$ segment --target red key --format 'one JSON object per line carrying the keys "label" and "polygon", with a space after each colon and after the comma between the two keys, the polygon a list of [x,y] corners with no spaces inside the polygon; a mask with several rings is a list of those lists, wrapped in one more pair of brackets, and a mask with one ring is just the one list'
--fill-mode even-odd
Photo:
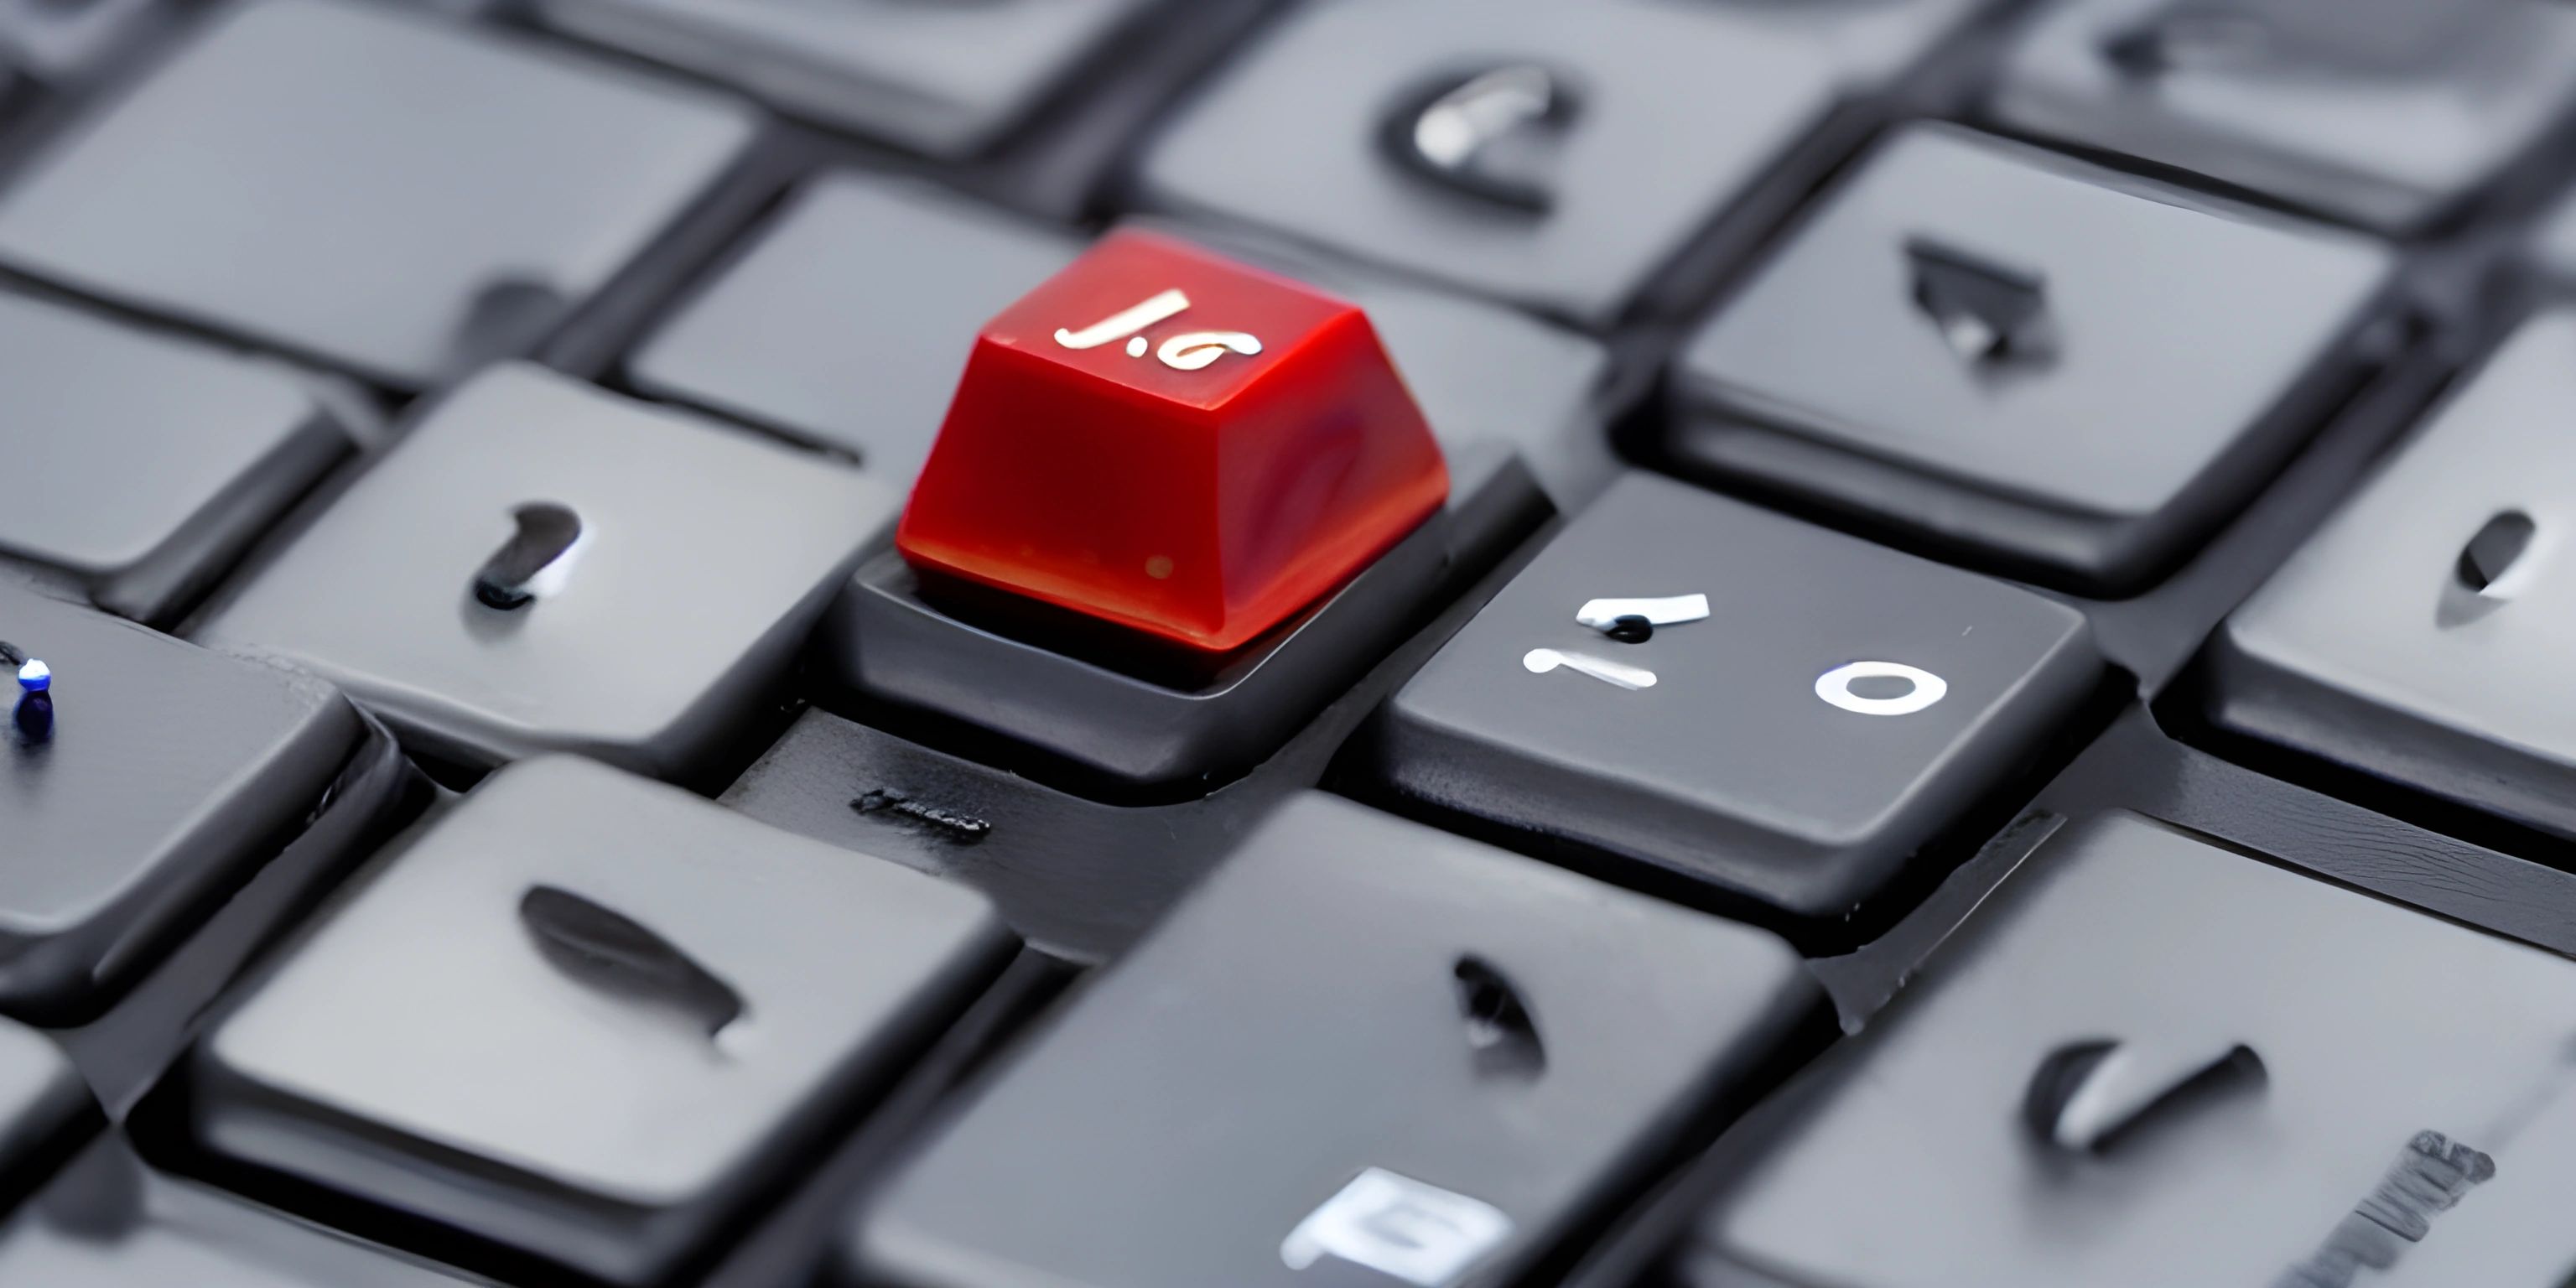
{"label": "red key", "polygon": [[1436,443],[1364,314],[1352,304],[1162,235],[1120,230],[1001,314],[979,336],[942,431],[921,473],[898,531],[898,547],[913,565],[1029,596],[1206,651],[1232,650],[1282,622],[1367,565],[1444,503],[1449,477]]}

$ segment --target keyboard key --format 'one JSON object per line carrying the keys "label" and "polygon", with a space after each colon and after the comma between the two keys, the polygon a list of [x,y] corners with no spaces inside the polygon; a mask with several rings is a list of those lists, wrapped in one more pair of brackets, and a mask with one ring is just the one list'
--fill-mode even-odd
{"label": "keyboard key", "polygon": [[868,472],[906,491],[927,456],[981,326],[1074,259],[1080,249],[1072,239],[921,184],[839,174],[809,183],[708,285],[644,342],[626,366],[633,387],[649,396],[702,406],[821,447],[854,455]]}
{"label": "keyboard key", "polygon": [[1928,962],[1919,981],[1773,1116],[1778,1133],[1713,1208],[1677,1281],[1698,1288],[1741,1284],[1739,1265],[1791,1282],[1894,1288],[2169,1288],[2173,1285],[2553,1285],[2563,1281],[2576,1246],[2558,1212],[2576,1171],[2576,1079],[2566,1018],[2576,1006],[2576,969],[2564,960],[2323,883],[2127,814],[2107,815],[2055,839]]}
{"label": "keyboard key", "polygon": [[0,1281],[57,1288],[471,1288],[482,1284],[279,1215],[198,1185],[176,1181],[148,1170],[119,1136],[96,1141],[46,1189],[21,1206],[0,1229]]}
{"label": "keyboard key", "polygon": [[0,1010],[50,1023],[73,1023],[95,1014],[203,911],[295,835],[361,742],[364,726],[347,701],[317,681],[207,652],[120,620],[0,585],[0,639],[50,675],[41,692],[29,691],[22,666],[0,698],[0,836],[7,836],[7,861],[0,864]]}
{"label": "keyboard key", "polygon": [[2576,632],[2576,448],[2564,428],[2576,400],[2576,313],[2560,309],[2527,321],[2475,377],[2253,599],[2233,613],[2212,643],[2212,715],[2222,726],[2561,834],[2576,837],[2576,733],[2561,716],[2576,689],[2565,667]]}
{"label": "keyboard key", "polygon": [[748,142],[751,118],[726,102],[603,65],[572,61],[395,6],[316,0],[251,0],[225,11],[155,77],[47,150],[0,198],[0,263],[71,288],[319,357],[395,387],[418,388],[534,344],[675,218]]}
{"label": "keyboard key", "polygon": [[53,1042],[33,1029],[0,1018],[0,1212],[39,1181],[82,1132],[95,1124],[95,1107],[86,1086]]}
{"label": "keyboard key", "polygon": [[[857,456],[864,470],[907,488],[925,459],[981,325],[1076,257],[1076,243],[923,185],[844,174],[813,182],[628,361],[627,379],[647,396],[704,407],[814,445]],[[1516,313],[1298,255],[1259,239],[1175,229],[1220,251],[1349,299],[1366,311],[1447,455],[1452,478],[1451,517],[1461,550],[1493,551],[1527,531],[1543,499],[1570,511],[1598,492],[1614,470],[1599,401],[1610,362],[1598,343]]]}
{"label": "keyboard key", "polygon": [[[870,701],[970,723],[1034,749],[1049,762],[1033,770],[1084,789],[1211,787],[1257,764],[1432,611],[1447,584],[1496,552],[1462,547],[1442,505],[1449,481],[1441,450],[1364,314],[1349,303],[1161,233],[1122,229],[987,325],[906,514],[894,554],[869,561],[835,611],[827,649],[847,690]],[[1471,481],[1521,499],[1515,515],[1484,494],[1469,502],[1478,540],[1535,522],[1533,494],[1489,455]],[[1031,454],[1027,425],[1050,425],[1051,454]]]}
{"label": "keyboard key", "polygon": [[861,1281],[907,1288],[1246,1288],[1317,1283],[1503,1284],[1635,1187],[1691,1119],[1743,1084],[1813,1011],[1819,995],[1787,948],[1766,936],[1325,796],[1288,803],[1151,936],[1089,987],[892,1184],[854,1241]]}
{"label": "keyboard key", "polygon": [[1354,305],[1158,233],[1118,231],[986,325],[898,529],[896,546],[923,575],[961,580],[1206,653],[1226,653],[1277,626],[1375,559],[1444,504],[1449,481],[1443,457],[1366,316]]}
{"label": "keyboard key", "polygon": [[16,481],[0,511],[0,549],[68,576],[103,608],[146,621],[165,622],[184,610],[266,525],[351,448],[348,437],[310,393],[285,371],[200,346],[111,324],[67,307],[0,293],[0,388],[8,389],[9,411],[0,421],[0,453]]}
{"label": "keyboard key", "polygon": [[1007,959],[1012,943],[981,897],[914,871],[770,829],[710,803],[573,757],[550,757],[497,773],[373,877],[201,1043],[189,1067],[192,1131],[214,1153],[440,1223],[617,1284],[658,1283],[886,1079]]}
{"label": "keyboard key", "polygon": [[715,773],[788,670],[811,624],[860,552],[893,518],[895,499],[852,468],[612,395],[526,365],[488,370],[430,407],[402,440],[213,616],[199,634],[210,643],[267,654],[329,676],[389,722],[416,752],[459,765],[484,767],[541,750],[576,750],[662,777]]}
{"label": "keyboard key", "polygon": [[47,85],[60,86],[86,78],[151,24],[167,16],[161,0],[0,0],[0,94],[7,90],[13,69]]}
{"label": "keyboard key", "polygon": [[1782,5],[1772,0],[1717,0],[1716,8],[1733,11],[1732,19],[1824,44],[1831,50],[1853,88],[1870,89],[1907,69],[1984,8],[1992,8],[1987,0],[1829,0],[1825,3]]}
{"label": "keyboard key", "polygon": [[1155,6],[1151,0],[997,0],[966,4],[865,3],[838,5],[781,4],[774,0],[538,0],[542,20],[566,31],[734,84],[785,111],[877,136],[916,151],[954,160],[983,151],[1037,111],[1045,97]]}
{"label": "keyboard key", "polygon": [[2451,4],[2374,0],[2366,6],[2298,0],[2073,0],[2044,10],[2009,55],[1991,110],[2010,126],[2191,171],[2390,232],[2413,232],[2448,213],[2534,146],[2576,103],[2576,12],[2550,0],[2488,0]]}
{"label": "keyboard key", "polygon": [[1686,346],[1677,385],[1684,421],[1673,448],[1693,468],[1776,486],[2037,577],[2103,593],[2130,592],[2169,567],[2258,487],[2358,379],[2357,330],[2389,275],[2391,254],[2377,243],[2204,203],[1952,127],[1925,126],[1894,135]]}
{"label": "keyboard key", "polygon": [[[1570,7],[1551,0],[1325,0],[1293,13],[1187,111],[1147,157],[1140,177],[1147,202],[1164,209],[1263,226],[1601,328],[1656,291],[1657,275],[1825,114],[1837,79],[1825,47],[1733,19],[1718,7],[1615,0]],[[1682,122],[1704,123],[1685,154],[1672,149],[1672,131]]]}
{"label": "keyboard key", "polygon": [[1534,843],[1569,844],[1680,875],[1782,911],[1812,934],[1849,933],[1848,918],[1907,870],[1915,855],[1984,795],[2025,770],[2091,691],[2101,670],[2081,614],[2027,592],[1640,474],[1619,482],[1563,531],[1390,701],[1382,769],[1402,794],[1529,835]]}

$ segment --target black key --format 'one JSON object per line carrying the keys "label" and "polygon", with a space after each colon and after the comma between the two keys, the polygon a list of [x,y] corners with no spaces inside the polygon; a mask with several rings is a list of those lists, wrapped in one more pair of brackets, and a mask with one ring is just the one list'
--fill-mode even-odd
{"label": "black key", "polygon": [[2534,147],[2576,102],[2576,12],[2550,0],[2506,0],[2429,4],[2406,0],[2074,0],[2039,14],[2009,55],[1991,110],[2016,129],[2057,137],[2198,173],[2391,232],[2412,232],[2445,214]]}
{"label": "black key", "polygon": [[1773,1113],[1765,1149],[1713,1207],[1675,1278],[1684,1285],[1738,1285],[1741,1265],[1790,1283],[1902,1288],[2168,1288],[2179,1284],[2322,1288],[2558,1285],[2576,1258],[2576,1238],[2557,1215],[2576,1172],[2576,965],[2321,882],[2131,815],[2113,813],[2052,840],[1927,963],[1917,983]]}
{"label": "black key", "polygon": [[[1611,0],[1571,7],[1549,0],[1325,0],[1290,16],[1187,111],[1147,157],[1140,176],[1148,201],[1165,209],[1258,225],[1600,327],[1657,288],[1657,275],[1826,113],[1837,77],[1828,47],[1724,12],[1725,6]],[[1675,130],[1695,130],[1691,149],[1674,150]]]}
{"label": "black key", "polygon": [[784,110],[857,130],[933,156],[960,158],[982,151],[1027,118],[1087,60],[1154,8],[1154,0],[984,0],[963,4],[868,0],[847,4],[802,4],[752,0],[539,0],[542,19],[564,30],[732,83]]}
{"label": "black key", "polygon": [[0,671],[0,834],[7,842],[0,873],[0,1009],[57,1023],[87,1018],[119,991],[205,908],[295,835],[363,738],[363,724],[345,700],[321,682],[207,652],[117,619],[0,585],[0,639],[51,674],[41,693],[8,679],[18,664]]}
{"label": "black key", "polygon": [[2565,427],[2576,406],[2576,314],[2561,308],[2525,323],[2472,381],[2250,601],[2233,613],[2213,642],[2212,715],[2226,727],[2565,835],[2576,836],[2576,732],[2563,717],[2576,691],[2568,666],[2576,622],[2576,447]]}
{"label": "black key", "polygon": [[1640,474],[1616,483],[1471,620],[1392,701],[1385,716],[1384,773],[1406,795],[1530,835],[1650,865],[1771,906],[1818,934],[1842,933],[1846,919],[1902,874],[1915,855],[1990,791],[2023,771],[2078,710],[2102,669],[2081,614],[2030,593]]}
{"label": "black key", "polygon": [[0,549],[56,570],[76,582],[102,607],[143,620],[163,623],[186,608],[261,529],[351,447],[348,437],[312,395],[284,371],[187,343],[117,326],[59,305],[0,294],[0,387],[8,390],[8,413],[0,419],[0,459],[8,462],[9,483],[0,496]]}
{"label": "black key", "polygon": [[1693,469],[1760,480],[2040,578],[2098,592],[2126,593],[2167,569],[2249,496],[2354,384],[2363,349],[2357,337],[2390,273],[2388,250],[2354,237],[2224,209],[1951,127],[1916,127],[1888,141],[1687,345],[1676,385],[1683,419],[1674,450]]}
{"label": "black key", "polygon": [[982,897],[911,870],[773,830],[701,800],[573,757],[532,761],[495,775],[373,877],[201,1043],[190,1065],[189,1104],[198,1141],[218,1154],[454,1227],[617,1284],[657,1283],[881,1083],[1001,965],[1012,945]]}
{"label": "black key", "polygon": [[87,1087],[53,1042],[33,1029],[0,1018],[0,1211],[4,1211],[23,1193],[37,1183],[84,1130],[95,1124],[95,1108]]}
{"label": "black key", "polygon": [[699,92],[529,49],[400,7],[319,0],[251,0],[219,14],[190,46],[133,93],[54,144],[0,198],[0,263],[66,286],[317,356],[389,384],[413,389],[535,344],[681,212],[747,143],[753,124],[743,111]]}
{"label": "black key", "polygon": [[95,1142],[49,1186],[17,1210],[0,1230],[0,1282],[52,1288],[472,1288],[483,1283],[279,1215],[198,1185],[173,1180],[145,1168],[119,1136]]}
{"label": "black key", "polygon": [[1819,997],[1791,952],[1769,937],[1324,796],[1306,796],[1286,806],[1142,944],[1097,981],[897,1178],[857,1233],[854,1272],[862,1282],[918,1288],[1242,1288],[1323,1283],[1504,1284],[1640,1181],[1643,1167],[1680,1142],[1692,1117],[1731,1092],[1808,1016]]}
{"label": "black key", "polygon": [[438,758],[481,767],[543,749],[580,750],[661,776],[706,771],[755,720],[762,695],[782,681],[811,624],[860,551],[893,516],[894,498],[851,468],[522,366],[496,367],[433,405],[402,441],[201,628],[206,641],[275,655],[334,678],[417,747]]}

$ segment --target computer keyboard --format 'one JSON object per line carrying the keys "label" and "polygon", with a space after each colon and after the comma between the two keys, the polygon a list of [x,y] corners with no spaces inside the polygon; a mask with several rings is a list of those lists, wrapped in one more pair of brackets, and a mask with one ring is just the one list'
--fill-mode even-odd
{"label": "computer keyboard", "polygon": [[0,1111],[0,1288],[2555,1288],[2576,1280],[2576,702],[2576,6],[2536,0],[0,0]]}

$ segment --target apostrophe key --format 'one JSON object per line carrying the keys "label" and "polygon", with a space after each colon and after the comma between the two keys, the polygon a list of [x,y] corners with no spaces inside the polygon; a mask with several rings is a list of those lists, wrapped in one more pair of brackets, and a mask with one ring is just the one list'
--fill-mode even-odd
{"label": "apostrophe key", "polygon": [[1158,233],[1117,231],[985,327],[897,532],[899,554],[870,562],[837,615],[842,658],[868,696],[964,719],[1133,785],[1208,776],[1257,761],[1422,613],[1450,557],[1441,509],[1450,479],[1440,450],[1364,313],[1343,300]]}

